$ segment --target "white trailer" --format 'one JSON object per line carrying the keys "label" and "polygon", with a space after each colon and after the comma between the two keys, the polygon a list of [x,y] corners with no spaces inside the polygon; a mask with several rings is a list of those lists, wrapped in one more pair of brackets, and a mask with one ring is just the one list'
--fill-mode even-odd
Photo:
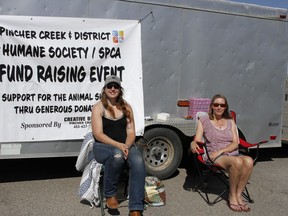
{"label": "white trailer", "polygon": [[[187,147],[195,132],[195,120],[188,120],[184,118],[188,113],[188,109],[176,106],[179,99],[202,98],[209,98],[218,92],[227,96],[231,109],[237,113],[237,124],[246,140],[254,142],[264,139],[270,140],[266,147],[281,147],[282,116],[284,102],[288,55],[288,47],[287,10],[225,1],[197,0],[180,0],[176,1],[168,0],[141,0],[64,0],[55,2],[47,0],[32,0],[26,1],[12,0],[8,1],[0,0],[1,10],[1,15],[43,16],[139,20],[141,25],[144,107],[146,119],[144,135],[138,138],[138,143],[142,148],[148,173],[165,179],[175,172],[181,161],[184,149]],[[20,148],[19,154],[1,154],[0,159],[19,158],[78,156],[79,151],[82,140],[32,142],[25,142],[13,143],[14,148]],[[158,113],[170,113],[170,118],[166,121],[156,119]],[[2,148],[8,143],[0,143]]]}

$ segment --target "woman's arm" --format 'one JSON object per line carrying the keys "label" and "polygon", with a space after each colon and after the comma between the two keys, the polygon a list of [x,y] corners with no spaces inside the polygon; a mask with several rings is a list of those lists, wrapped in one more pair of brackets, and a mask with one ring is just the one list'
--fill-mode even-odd
{"label": "woman's arm", "polygon": [[93,106],[92,113],[91,121],[92,131],[95,138],[102,143],[112,145],[122,150],[123,143],[118,142],[112,139],[105,134],[103,132],[102,113],[103,115],[103,106],[101,102],[99,102]]}
{"label": "woman's arm", "polygon": [[198,121],[197,125],[196,132],[194,139],[191,143],[190,146],[192,152],[195,153],[195,151],[198,155],[199,153],[199,151],[200,149],[197,143],[198,142],[202,142],[203,135],[204,131],[203,126],[201,122],[202,121]]}
{"label": "woman's arm", "polygon": [[127,109],[129,110],[131,116],[130,121],[127,117],[127,125],[126,129],[127,137],[125,143],[125,144],[129,149],[132,146],[135,141],[136,134],[135,131],[135,123],[134,118],[133,111],[130,105],[127,105]]}

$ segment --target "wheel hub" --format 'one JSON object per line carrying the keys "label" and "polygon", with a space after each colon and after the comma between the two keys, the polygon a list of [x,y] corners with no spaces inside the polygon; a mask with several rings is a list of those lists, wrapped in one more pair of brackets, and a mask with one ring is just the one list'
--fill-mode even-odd
{"label": "wheel hub", "polygon": [[168,152],[170,147],[168,143],[165,140],[161,139],[157,138],[159,139],[151,140],[148,144],[145,150],[145,159],[147,163],[151,166],[155,167],[160,166],[168,161]]}
{"label": "wheel hub", "polygon": [[153,149],[151,153],[152,153],[152,156],[154,156],[156,160],[160,160],[161,158],[161,149],[157,147],[153,148]]}

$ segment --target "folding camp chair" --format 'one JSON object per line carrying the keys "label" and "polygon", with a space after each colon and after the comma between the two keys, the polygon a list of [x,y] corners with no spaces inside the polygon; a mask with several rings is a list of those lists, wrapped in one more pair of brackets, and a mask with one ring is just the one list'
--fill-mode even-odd
{"label": "folding camp chair", "polygon": [[[100,203],[101,212],[101,216],[105,216],[105,200],[103,196],[103,181],[104,167],[102,166],[100,182],[99,184],[98,191]],[[123,178],[124,184],[124,197],[127,197],[128,195],[129,177],[129,168],[127,163],[125,162],[122,173],[121,175],[122,175],[124,179]]]}
{"label": "folding camp chair", "polygon": [[[199,154],[193,154],[193,156],[196,167],[200,179],[200,183],[196,184],[196,179],[194,174],[194,186],[193,190],[198,192],[203,199],[205,200],[208,205],[213,205],[222,200],[225,193],[229,191],[229,177],[226,171],[220,166],[212,161],[209,156],[206,152],[208,152],[206,146],[204,139],[203,142],[197,143],[201,149]],[[209,184],[212,180],[212,177],[215,177],[223,183],[224,188],[220,189],[220,191],[216,189],[218,193],[214,199],[215,200],[211,200],[210,194],[212,190],[211,185],[209,188]],[[256,156],[254,159],[254,164],[258,157],[259,146],[264,143],[269,142],[265,140],[254,144],[248,142],[243,139],[239,138],[239,145],[244,149],[248,149],[256,146],[256,152],[257,150]],[[241,195],[250,203],[255,202],[251,198],[247,188],[246,186],[244,190]],[[208,163],[203,159],[205,154],[208,159]],[[235,112],[230,114],[235,118]],[[200,113],[197,117],[198,119],[200,115],[204,113]]]}

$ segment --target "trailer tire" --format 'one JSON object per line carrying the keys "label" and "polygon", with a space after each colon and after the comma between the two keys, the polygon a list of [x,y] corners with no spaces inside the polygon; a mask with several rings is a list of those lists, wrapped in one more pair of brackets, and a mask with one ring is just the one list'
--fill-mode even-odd
{"label": "trailer tire", "polygon": [[147,175],[156,176],[161,179],[166,179],[172,175],[177,169],[181,161],[183,152],[182,144],[180,139],[176,132],[170,129],[166,128],[154,128],[149,130],[144,133],[144,144],[142,148],[140,148],[142,152],[145,163],[146,171]]}

